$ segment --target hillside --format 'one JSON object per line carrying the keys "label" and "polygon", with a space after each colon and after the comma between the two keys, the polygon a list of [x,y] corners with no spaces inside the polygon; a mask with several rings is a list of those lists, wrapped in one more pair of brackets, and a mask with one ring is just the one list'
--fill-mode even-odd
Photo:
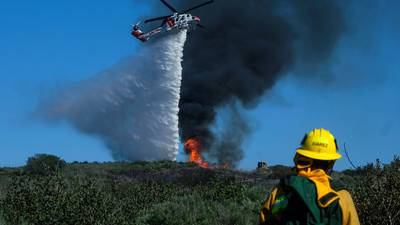
{"label": "hillside", "polygon": [[[196,224],[257,224],[257,213],[269,190],[278,182],[278,178],[289,172],[290,168],[282,166],[275,166],[267,170],[247,172],[223,168],[205,169],[190,163],[180,163],[167,161],[126,163],[75,163],[67,164],[56,157],[45,160],[39,157],[29,161],[26,167],[0,169],[0,211],[2,216],[0,224],[39,224],[43,225],[50,224]],[[390,165],[383,166],[378,163],[369,165],[354,171],[347,171],[332,175],[338,180],[344,182],[353,193],[363,224],[375,224],[376,220],[381,224],[395,224],[399,221],[398,212],[400,196],[399,175],[400,164],[397,157]],[[375,195],[381,197],[378,202],[387,202],[380,209]]]}

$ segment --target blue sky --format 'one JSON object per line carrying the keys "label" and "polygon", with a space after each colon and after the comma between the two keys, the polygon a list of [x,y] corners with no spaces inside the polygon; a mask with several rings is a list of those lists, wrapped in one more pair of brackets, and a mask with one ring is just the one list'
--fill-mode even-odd
{"label": "blue sky", "polygon": [[[149,10],[142,1],[121,0],[117,3],[103,0],[95,1],[61,0],[57,1],[43,0],[34,2],[25,0],[17,1],[6,0],[0,9],[0,100],[1,104],[0,117],[0,166],[14,166],[23,165],[28,157],[38,153],[56,154],[68,161],[108,161],[112,160],[108,151],[99,140],[93,137],[82,135],[67,124],[47,124],[34,119],[31,115],[40,98],[65,85],[85,79],[110,67],[124,57],[134,54],[140,44],[129,35],[130,24],[138,20],[138,15]],[[358,166],[379,158],[386,162],[390,161],[394,155],[400,153],[399,145],[397,141],[400,136],[400,77],[400,60],[398,56],[400,48],[400,32],[395,28],[399,27],[400,19],[396,11],[399,5],[393,1],[383,1],[377,5],[371,1],[367,4],[353,4],[348,7],[351,26],[339,44],[329,67],[320,73],[329,73],[333,79],[307,80],[298,80],[293,74],[289,74],[267,93],[260,105],[255,109],[244,113],[250,121],[254,133],[243,143],[247,155],[240,165],[241,169],[253,169],[259,160],[264,160],[271,164],[285,164],[290,165],[294,150],[298,145],[305,132],[315,127],[324,127],[331,130],[342,144],[346,142],[352,159]],[[337,168],[342,169],[349,167],[348,161],[343,159],[338,161]]]}

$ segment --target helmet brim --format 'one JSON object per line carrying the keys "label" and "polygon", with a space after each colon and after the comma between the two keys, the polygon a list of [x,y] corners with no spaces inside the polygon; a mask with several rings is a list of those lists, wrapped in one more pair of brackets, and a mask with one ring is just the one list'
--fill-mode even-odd
{"label": "helmet brim", "polygon": [[305,150],[300,148],[296,150],[297,153],[306,157],[318,160],[336,160],[342,157],[343,156],[338,153],[322,153],[312,152],[308,150]]}

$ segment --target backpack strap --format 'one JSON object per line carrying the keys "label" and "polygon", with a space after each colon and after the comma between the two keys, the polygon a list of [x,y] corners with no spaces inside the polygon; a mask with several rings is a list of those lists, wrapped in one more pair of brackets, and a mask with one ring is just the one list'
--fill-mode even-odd
{"label": "backpack strap", "polygon": [[316,190],[318,206],[322,208],[327,208],[330,204],[339,199],[339,197],[336,191],[331,187],[330,178],[323,170],[317,169],[318,170],[308,171],[300,171],[298,176],[302,176],[308,179],[314,183]]}
{"label": "backpack strap", "polygon": [[330,192],[326,194],[318,199],[318,205],[323,208],[325,208],[329,206],[330,204],[339,199],[339,197],[337,193],[335,192]]}

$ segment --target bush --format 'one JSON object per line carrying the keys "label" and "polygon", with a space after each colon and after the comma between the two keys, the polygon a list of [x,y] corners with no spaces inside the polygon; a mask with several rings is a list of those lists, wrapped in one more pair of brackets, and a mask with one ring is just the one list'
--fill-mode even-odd
{"label": "bush", "polygon": [[[231,177],[203,176],[210,173],[202,169],[187,182],[179,179],[172,182],[157,180],[136,180],[126,179],[126,176],[118,177],[95,173],[60,173],[44,176],[33,176],[24,174],[16,176],[10,181],[4,193],[4,197],[0,198],[0,207],[3,211],[4,220],[10,225],[23,224],[23,220],[31,225],[70,224],[95,225],[110,224],[127,225],[136,224],[135,219],[139,217],[145,222],[149,222],[147,218],[158,219],[152,217],[159,207],[166,207],[165,216],[172,219],[173,211],[168,211],[168,207],[183,207],[182,198],[192,201],[194,210],[203,211],[198,215],[202,221],[208,209],[212,209],[219,214],[210,217],[210,224],[231,224],[235,221],[243,221],[235,224],[249,224],[249,221],[257,219],[257,215],[252,212],[257,212],[261,205],[261,201],[265,198],[266,188],[252,188],[236,181]],[[192,218],[182,216],[182,220],[191,221]],[[199,174],[199,182],[193,182]],[[199,206],[193,203],[199,201]]]}
{"label": "bush", "polygon": [[[236,171],[215,169],[211,170],[199,168],[190,164],[183,164],[165,161],[148,163],[141,162],[137,163],[87,164],[71,165],[63,169],[63,173],[58,173],[65,165],[64,161],[54,156],[38,155],[29,159],[23,174],[16,170],[7,170],[0,174],[0,225],[51,225],[88,224],[93,225],[174,224],[257,224],[257,214],[268,191],[274,183],[269,180],[267,175],[255,173],[243,173]],[[400,161],[397,156],[391,164],[384,166],[378,162],[353,171],[335,174],[339,179],[347,181],[348,188],[352,193],[362,224],[399,224],[400,192]],[[290,168],[276,167],[274,176],[278,177],[287,173]],[[266,182],[254,182],[257,178]]]}
{"label": "bush", "polygon": [[143,215],[138,218],[136,223],[140,225],[156,225],[161,224],[166,225],[189,224],[193,224],[204,225],[211,224],[216,215],[215,205],[211,202],[203,199],[196,195],[191,196],[187,196],[179,197],[168,202],[161,203],[154,206],[150,209],[142,213]]}
{"label": "bush", "polygon": [[109,182],[104,182],[100,179],[81,175],[67,179],[57,175],[53,175],[41,177],[24,175],[16,178],[11,184],[4,199],[2,199],[0,207],[3,211],[3,217],[7,225],[12,225],[23,224],[24,221],[31,225],[68,225],[72,224],[91,225],[104,225],[108,224],[129,225],[133,224],[132,213],[128,213],[124,210],[129,202],[124,202],[116,197],[112,191],[113,187]]}
{"label": "bush", "polygon": [[384,225],[389,225],[400,224],[400,161],[399,157],[395,157],[394,161],[390,165],[382,166],[379,160],[374,164],[370,164],[360,169],[355,174],[365,174],[361,176],[355,177],[356,181],[354,186],[349,188],[352,190],[355,203],[358,211],[361,224],[368,225],[373,225],[377,224]]}
{"label": "bush", "polygon": [[154,205],[151,209],[142,212],[140,216],[136,219],[136,224],[141,225],[160,225],[158,224],[169,225],[193,224],[200,225],[243,225],[256,224],[258,220],[258,210],[261,204],[257,201],[253,201],[247,198],[244,198],[239,201],[215,201],[202,198],[200,195],[194,194],[175,198],[170,201]]}
{"label": "bush", "polygon": [[66,163],[65,161],[60,158],[56,156],[44,154],[38,154],[33,157],[28,158],[28,160],[26,165],[24,169],[25,174],[38,175],[48,175],[56,173],[60,170],[65,167]]}

